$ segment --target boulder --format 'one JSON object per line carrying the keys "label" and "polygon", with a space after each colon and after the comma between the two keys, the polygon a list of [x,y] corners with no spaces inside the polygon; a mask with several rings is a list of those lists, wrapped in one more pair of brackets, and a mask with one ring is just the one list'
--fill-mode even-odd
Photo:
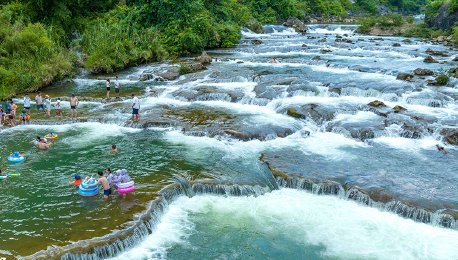
{"label": "boulder", "polygon": [[406,43],[412,43],[412,40],[410,39],[405,39],[401,42]]}
{"label": "boulder", "polygon": [[432,70],[426,69],[425,69],[418,68],[414,70],[414,74],[418,76],[427,76],[434,75],[434,72]]}
{"label": "boulder", "polygon": [[447,57],[450,55],[447,52],[443,51],[436,51],[429,48],[426,51],[426,53],[430,55],[437,56]]}
{"label": "boulder", "polygon": [[212,61],[212,59],[210,55],[209,55],[204,51],[203,51],[200,56],[199,56],[194,59],[204,65],[207,65],[211,63]]}
{"label": "boulder", "polygon": [[441,130],[440,134],[444,137],[444,141],[452,145],[458,145],[458,129],[456,128],[445,128]]}
{"label": "boulder", "polygon": [[328,53],[333,51],[331,49],[326,47],[327,48],[323,48],[319,51],[322,53]]}
{"label": "boulder", "polygon": [[394,47],[401,47],[401,44],[399,43],[395,43],[391,46]]}
{"label": "boulder", "polygon": [[325,107],[321,105],[315,104],[308,104],[297,107],[288,108],[286,112],[289,116],[296,118],[307,119],[305,118],[310,118],[316,122],[320,123],[324,121],[329,121],[333,119],[334,117],[334,113],[333,109]]}
{"label": "boulder", "polygon": [[397,106],[393,107],[394,113],[400,113],[406,111],[407,109],[399,105],[395,105]]}
{"label": "boulder", "polygon": [[427,63],[438,63],[437,59],[436,61],[432,56],[427,56],[426,58],[425,56],[424,62]]}
{"label": "boulder", "polygon": [[451,68],[449,71],[450,74],[454,77],[458,77],[458,67],[454,68]]}
{"label": "boulder", "polygon": [[157,76],[165,80],[169,80],[169,81],[177,79],[180,75],[179,72],[173,71],[168,71],[166,72],[160,73],[159,72]]}
{"label": "boulder", "polygon": [[285,26],[293,28],[296,32],[304,34],[307,32],[307,28],[305,24],[302,21],[295,17],[289,17],[285,23],[284,24]]}
{"label": "boulder", "polygon": [[311,59],[317,61],[321,60],[321,57],[320,56],[316,56]]}
{"label": "boulder", "polygon": [[458,62],[458,55],[457,57],[456,55],[452,61],[457,62]]}
{"label": "boulder", "polygon": [[324,39],[320,39],[318,42],[322,43],[327,41],[327,39],[323,38]]}
{"label": "boulder", "polygon": [[399,73],[396,78],[397,80],[401,80],[408,81],[412,80],[414,76],[413,74],[405,73]]}
{"label": "boulder", "polygon": [[141,81],[145,81],[154,79],[157,77],[152,73],[148,72],[144,72],[139,76],[139,80]]}
{"label": "boulder", "polygon": [[382,101],[376,100],[374,101],[373,101],[369,103],[368,102],[368,106],[374,107],[377,108],[386,107],[386,106]]}
{"label": "boulder", "polygon": [[307,48],[308,46],[306,44],[302,44],[302,48]]}
{"label": "boulder", "polygon": [[259,45],[263,43],[260,39],[254,39],[250,41],[252,42],[251,43],[255,45]]}

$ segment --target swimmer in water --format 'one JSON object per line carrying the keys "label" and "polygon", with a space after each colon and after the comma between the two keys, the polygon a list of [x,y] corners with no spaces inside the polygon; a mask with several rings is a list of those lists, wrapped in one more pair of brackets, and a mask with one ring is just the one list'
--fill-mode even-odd
{"label": "swimmer in water", "polygon": [[445,151],[445,148],[442,146],[438,144],[436,144],[437,150],[445,155],[446,154],[448,153],[446,149]]}
{"label": "swimmer in water", "polygon": [[111,153],[117,153],[118,151],[116,144],[112,144],[111,149]]}

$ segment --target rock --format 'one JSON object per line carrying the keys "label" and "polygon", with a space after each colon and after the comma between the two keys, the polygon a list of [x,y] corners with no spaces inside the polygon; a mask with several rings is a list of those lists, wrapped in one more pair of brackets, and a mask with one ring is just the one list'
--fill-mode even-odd
{"label": "rock", "polygon": [[139,79],[140,81],[144,81],[151,80],[157,77],[152,73],[148,72],[144,72],[140,75]]}
{"label": "rock", "polygon": [[250,41],[252,42],[251,43],[255,45],[259,45],[263,43],[260,39],[254,39]]}
{"label": "rock", "polygon": [[425,69],[418,68],[414,70],[414,74],[420,76],[427,76],[434,75],[434,72],[432,70],[426,69]]}
{"label": "rock", "polygon": [[439,1],[438,3],[442,3],[442,5],[438,7],[437,11],[436,12],[428,13],[428,11],[425,18],[425,22],[429,27],[433,27],[438,29],[447,30],[451,29],[458,20],[458,9],[456,8],[452,9],[450,5],[451,5],[450,1]]}
{"label": "rock", "polygon": [[456,128],[443,128],[440,133],[444,138],[444,140],[448,143],[452,145],[458,145],[458,129]]}
{"label": "rock", "polygon": [[289,108],[288,110],[287,108],[287,115],[291,116],[292,117],[300,119],[305,118],[302,114],[300,114],[297,110],[293,108]]}
{"label": "rock", "polygon": [[401,47],[401,44],[399,43],[395,43],[391,46],[396,47]]}
{"label": "rock", "polygon": [[406,111],[407,109],[399,105],[397,105],[393,108],[395,114],[396,113],[400,113]]}
{"label": "rock", "polygon": [[458,62],[458,55],[457,57],[456,55],[452,61],[457,62]]}
{"label": "rock", "polygon": [[431,56],[427,56],[426,58],[425,56],[424,62],[427,63],[438,63],[438,61],[437,61]]}
{"label": "rock", "polygon": [[444,74],[440,75],[438,75],[434,81],[429,80],[428,83],[428,85],[437,86],[444,86],[448,84],[449,80],[450,80],[448,76]]}
{"label": "rock", "polygon": [[426,51],[426,53],[431,55],[438,56],[447,57],[450,55],[447,52],[443,51],[436,51],[429,48]]}
{"label": "rock", "polygon": [[179,72],[172,71],[168,71],[163,73],[158,73],[158,77],[163,78],[161,79],[169,80],[169,81],[177,79],[180,75]]}
{"label": "rock", "polygon": [[200,62],[201,64],[206,65],[210,64],[212,61],[211,55],[210,57],[205,51],[203,51],[200,56],[196,57],[195,60]]}
{"label": "rock", "polygon": [[320,39],[318,42],[322,43],[328,41],[325,39]]}
{"label": "rock", "polygon": [[328,53],[333,51],[329,48],[323,48],[319,51],[322,53]]}
{"label": "rock", "polygon": [[297,18],[295,17],[289,17],[285,23],[284,24],[285,26],[293,28],[296,32],[304,34],[307,32],[307,28],[304,23]]}
{"label": "rock", "polygon": [[369,105],[369,106],[377,108],[383,107],[387,107],[386,106],[382,101],[376,100],[374,101],[373,101],[367,104]]}
{"label": "rock", "polygon": [[354,42],[350,39],[346,38],[337,38],[336,37],[335,42],[343,42],[348,43],[352,43]]}
{"label": "rock", "polygon": [[399,73],[396,78],[398,80],[400,80],[409,81],[413,79],[414,75],[407,73]]}
{"label": "rock", "polygon": [[359,139],[362,141],[364,141],[368,139],[373,139],[375,136],[375,134],[373,130],[369,128],[365,128],[367,129],[362,129],[354,130],[350,131],[351,135],[352,138]]}
{"label": "rock", "polygon": [[334,117],[334,113],[333,109],[320,105],[316,104],[308,104],[304,105],[290,108],[287,109],[286,113],[290,116],[295,118],[299,118],[303,119],[310,118],[315,121],[315,122],[320,123],[324,121],[329,121],[333,119]]}
{"label": "rock", "polygon": [[454,77],[458,77],[458,67],[454,68],[451,68],[449,71],[450,74]]}
{"label": "rock", "polygon": [[181,75],[184,74],[192,73],[203,70],[207,69],[206,66],[199,62],[200,63],[182,64],[179,71],[179,72]]}
{"label": "rock", "polygon": [[308,46],[306,44],[302,44],[302,48],[307,48]]}
{"label": "rock", "polygon": [[321,60],[321,57],[320,56],[316,56],[311,59],[317,61]]}
{"label": "rock", "polygon": [[405,39],[401,42],[406,43],[412,43],[412,40],[410,39]]}

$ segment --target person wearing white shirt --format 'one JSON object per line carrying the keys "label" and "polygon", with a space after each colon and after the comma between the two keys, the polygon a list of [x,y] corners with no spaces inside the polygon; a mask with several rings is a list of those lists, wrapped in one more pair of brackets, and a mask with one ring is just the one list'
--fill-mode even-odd
{"label": "person wearing white shirt", "polygon": [[116,76],[115,85],[115,91],[117,98],[119,98],[120,88],[120,84],[118,80],[118,76]]}
{"label": "person wearing white shirt", "polygon": [[110,79],[107,79],[106,82],[106,91],[107,99],[109,99],[111,84]]}
{"label": "person wearing white shirt", "polygon": [[132,94],[132,120],[135,121],[139,121],[140,119],[139,111],[140,107],[140,103],[138,97],[135,96],[135,94]]}
{"label": "person wearing white shirt", "polygon": [[31,100],[28,94],[29,93],[25,93],[24,99],[23,100],[24,106],[24,110],[28,113],[30,109],[31,105]]}

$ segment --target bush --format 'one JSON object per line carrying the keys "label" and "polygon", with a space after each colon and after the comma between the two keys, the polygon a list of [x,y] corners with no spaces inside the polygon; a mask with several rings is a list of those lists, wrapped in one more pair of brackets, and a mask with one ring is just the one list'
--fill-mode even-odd
{"label": "bush", "polygon": [[17,14],[21,12],[11,12],[20,10],[20,5],[15,4],[13,7],[9,5],[4,6],[0,11],[0,22],[2,26],[0,30],[0,37],[2,40],[0,43],[0,98],[4,98],[25,91],[35,91],[40,88],[51,84],[54,80],[63,76],[71,70],[72,66],[72,58],[68,51],[61,47],[50,36],[44,25],[39,23],[30,23],[27,18]]}
{"label": "bush", "polygon": [[440,75],[436,77],[436,81],[439,85],[443,86],[448,84],[449,80],[449,77],[447,75],[443,74]]}
{"label": "bush", "polygon": [[126,15],[129,10],[123,9],[119,9],[108,13],[104,16],[90,23],[84,32],[80,44],[81,48],[87,56],[85,63],[86,67],[96,73],[105,72],[112,72],[116,70],[122,69],[128,66],[162,59],[167,56],[167,52],[161,42],[160,36],[157,30],[153,28],[144,28],[133,25],[130,21],[130,17]]}

